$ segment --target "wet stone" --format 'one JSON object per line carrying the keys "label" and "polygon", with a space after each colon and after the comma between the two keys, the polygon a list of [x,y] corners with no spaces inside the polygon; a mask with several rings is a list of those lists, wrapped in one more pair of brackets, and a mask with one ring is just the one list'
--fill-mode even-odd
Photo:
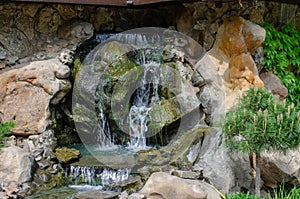
{"label": "wet stone", "polygon": [[110,199],[117,198],[117,196],[121,193],[117,192],[112,192],[96,191],[93,191],[89,192],[85,192],[76,194],[74,198],[77,199]]}
{"label": "wet stone", "polygon": [[201,175],[201,174],[197,172],[189,171],[175,170],[172,174],[175,176],[186,179],[199,179]]}
{"label": "wet stone", "polygon": [[39,167],[39,168],[43,169],[47,169],[50,165],[48,161],[44,160],[40,160],[42,161],[38,161],[37,163]]}

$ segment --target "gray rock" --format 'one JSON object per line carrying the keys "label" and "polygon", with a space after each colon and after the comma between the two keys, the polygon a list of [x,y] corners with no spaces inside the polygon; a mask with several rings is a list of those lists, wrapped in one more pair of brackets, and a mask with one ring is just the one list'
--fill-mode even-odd
{"label": "gray rock", "polygon": [[66,23],[68,24],[64,24],[58,28],[58,37],[68,40],[70,42],[74,43],[78,43],[89,39],[93,36],[94,32],[94,28],[93,27],[90,23],[82,21],[74,21],[70,22]]}
{"label": "gray rock", "polygon": [[127,198],[130,199],[145,199],[147,198],[143,195],[138,193],[134,193],[132,194]]}
{"label": "gray rock", "polygon": [[98,191],[93,191],[89,192],[78,193],[73,197],[76,199],[112,199],[117,197],[120,193],[116,192],[112,192]]}
{"label": "gray rock", "polygon": [[37,162],[38,165],[40,169],[47,169],[50,165],[51,164],[47,161],[45,160],[41,160]]}
{"label": "gray rock", "polygon": [[261,175],[264,182],[264,186],[271,187],[269,188],[273,188],[277,187],[283,180],[286,184],[296,184],[299,182],[300,178],[300,147],[297,148],[293,150],[287,150],[286,153],[280,152],[271,151],[265,152],[262,154],[261,163]]}
{"label": "gray rock", "polygon": [[275,95],[280,99],[285,99],[288,94],[288,90],[281,82],[281,81],[273,72],[269,71],[261,74],[260,75],[261,80],[264,82],[265,88],[272,92]]}
{"label": "gray rock", "polygon": [[0,42],[1,46],[0,51],[0,59],[4,59],[5,58],[9,63],[10,64],[14,64],[19,58],[23,58],[31,53],[32,47],[28,39],[24,33],[16,28],[4,27],[2,27],[0,31]]}
{"label": "gray rock", "polygon": [[2,182],[6,182],[15,181],[19,183],[29,182],[32,178],[32,174],[34,169],[35,162],[34,164],[34,159],[29,153],[18,147],[14,146],[10,147],[4,148],[0,151],[0,160],[1,158],[0,167],[0,178]]}
{"label": "gray rock", "polygon": [[216,122],[220,115],[223,115],[225,110],[225,94],[224,90],[225,90],[223,83],[222,77],[218,74],[218,67],[211,58],[208,53],[195,65],[196,72],[204,79],[202,88],[201,86],[200,92],[197,95],[204,112],[206,113],[206,123],[212,124]]}
{"label": "gray rock", "polygon": [[129,195],[128,195],[127,191],[123,191],[119,196],[119,199],[128,199]]}
{"label": "gray rock", "polygon": [[68,49],[63,49],[59,56],[59,61],[60,59],[61,63],[66,64],[72,64],[74,60],[73,51],[72,51]]}
{"label": "gray rock", "polygon": [[196,172],[190,171],[175,170],[172,174],[173,175],[181,178],[188,179],[199,179],[199,178],[201,174]]}
{"label": "gray rock", "polygon": [[203,168],[203,177],[209,180],[209,182],[223,193],[227,193],[229,191],[241,191],[240,188],[243,187],[250,187],[252,177],[249,173],[251,172],[250,162],[248,156],[243,154],[230,151],[222,145],[222,132],[214,129],[206,133],[201,150],[199,157],[200,157],[196,165],[201,168]]}

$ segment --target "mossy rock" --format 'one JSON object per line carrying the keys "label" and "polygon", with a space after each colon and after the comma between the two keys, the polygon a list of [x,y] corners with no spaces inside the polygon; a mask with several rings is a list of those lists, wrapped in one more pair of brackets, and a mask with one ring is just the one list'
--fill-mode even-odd
{"label": "mossy rock", "polygon": [[180,111],[175,100],[174,99],[171,99],[167,100],[161,100],[160,103],[157,104],[153,106],[150,112],[150,115],[151,121],[149,125],[150,128],[160,131],[164,126],[167,126],[173,122],[180,118]]}
{"label": "mossy rock", "polygon": [[80,155],[80,151],[76,149],[72,148],[68,148],[64,147],[62,148],[57,148],[53,154],[53,155],[52,159],[53,158],[57,159],[60,163],[68,163],[70,162],[78,159]]}

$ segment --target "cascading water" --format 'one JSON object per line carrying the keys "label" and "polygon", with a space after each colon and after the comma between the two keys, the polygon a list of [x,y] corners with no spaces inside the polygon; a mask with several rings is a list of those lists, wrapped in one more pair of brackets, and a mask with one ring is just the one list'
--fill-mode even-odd
{"label": "cascading water", "polygon": [[[128,143],[128,148],[136,150],[137,149],[147,149],[146,138],[146,133],[148,130],[148,122],[150,118],[149,113],[153,104],[158,103],[160,99],[158,91],[159,79],[159,75],[155,73],[155,68],[160,67],[161,49],[149,49],[145,48],[138,51],[133,57],[135,63],[143,67],[144,71],[142,80],[142,84],[137,90],[130,108],[128,117],[126,122],[130,125],[129,129],[130,133],[130,140]],[[104,112],[103,88],[100,88],[100,92],[96,92],[97,103],[98,125],[98,142],[100,146],[100,149],[107,149],[114,147],[114,140],[112,140],[112,133],[111,133],[108,121]],[[159,43],[161,39],[158,34],[149,36],[141,34],[118,34],[116,35],[106,34],[104,35],[97,35],[96,39],[99,43],[104,41],[109,38],[122,43],[131,43],[140,46],[147,46],[148,44]],[[146,82],[151,81],[151,85]]]}
{"label": "cascading water", "polygon": [[128,179],[131,170],[127,168],[117,169],[111,169],[107,168],[101,169],[97,169],[90,167],[74,166],[70,166],[70,168],[66,170],[65,174],[67,179],[68,179],[70,185],[85,184],[95,186],[106,186],[110,184],[115,183],[121,182]]}
{"label": "cascading water", "polygon": [[96,97],[98,100],[97,104],[96,102],[97,107],[96,107],[98,115],[98,127],[97,132],[98,130],[97,136],[97,140],[99,144],[100,149],[101,149],[107,148],[108,149],[114,146],[108,121],[104,112],[104,100],[102,94],[101,96],[101,91],[98,90],[96,93]]}
{"label": "cascading water", "polygon": [[[130,141],[129,146],[130,148],[143,149],[147,148],[146,139],[146,133],[148,130],[148,122],[150,118],[149,111],[151,110],[151,106],[159,102],[160,98],[158,91],[159,79],[159,75],[155,74],[155,70],[153,70],[153,67],[159,67],[159,63],[155,62],[147,63],[144,58],[142,65],[144,68],[144,72],[142,82],[142,87],[138,88],[131,107],[129,113],[130,135]],[[149,77],[152,84],[147,84],[147,81],[149,81]],[[141,56],[146,56],[143,52]]]}

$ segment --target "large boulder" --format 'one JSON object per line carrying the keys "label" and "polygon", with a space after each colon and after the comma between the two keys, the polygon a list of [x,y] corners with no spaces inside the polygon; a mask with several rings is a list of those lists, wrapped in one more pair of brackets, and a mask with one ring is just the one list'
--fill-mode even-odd
{"label": "large boulder", "polygon": [[14,146],[11,147],[3,148],[0,152],[0,160],[1,158],[0,167],[0,182],[6,182],[15,181],[19,183],[29,182],[32,178],[32,174],[34,170],[34,159],[29,153],[18,147]]}
{"label": "large boulder", "polygon": [[265,38],[265,30],[261,27],[240,17],[229,17],[225,19],[223,24],[219,28],[213,48],[209,51],[210,59],[212,60],[213,64],[218,70],[219,75],[223,78],[223,82],[225,86],[226,99],[225,100],[226,109],[228,109],[234,105],[241,94],[251,86],[263,87],[264,85],[259,76],[257,67],[251,55],[253,55],[256,49],[261,45]]}
{"label": "large boulder", "polygon": [[283,181],[288,184],[298,184],[300,179],[300,147],[298,147],[298,148],[294,150],[289,150],[285,152],[287,153],[279,152],[265,152],[262,154],[261,163],[261,173],[264,184],[264,186],[272,188],[276,188]]}
{"label": "large boulder", "polygon": [[[213,121],[216,120],[223,114],[237,103],[237,100],[242,94],[246,90],[251,86],[263,87],[264,85],[259,77],[257,68],[253,59],[251,56],[264,40],[265,36],[265,30],[257,25],[240,17],[229,17],[224,20],[224,24],[219,28],[216,40],[213,47],[196,66],[200,74],[207,79],[209,86],[204,87],[203,90],[210,88],[205,96],[203,92],[199,94],[202,99],[202,106],[211,109],[212,116]],[[249,189],[252,181],[250,160],[248,156],[240,153],[232,152],[225,148],[222,142],[222,132],[216,129],[206,133],[200,151],[199,158],[193,167],[203,169],[203,177],[209,180],[211,184],[223,192],[234,191],[241,191],[241,187]],[[203,99],[207,99],[207,104]],[[207,70],[201,69],[202,68],[207,68]]]}
{"label": "large boulder", "polygon": [[221,191],[222,193],[226,193],[230,191],[234,191],[238,192],[241,191],[241,187],[248,188],[250,187],[252,180],[252,176],[250,175],[251,169],[250,163],[249,156],[241,153],[231,151],[226,148],[222,143],[222,132],[219,130],[213,129],[215,130],[208,131],[204,139],[200,150],[198,162],[194,166],[195,168],[200,167],[202,170],[204,178],[208,179],[210,184],[211,184]]}
{"label": "large boulder", "polygon": [[145,185],[139,193],[140,195],[144,195],[147,198],[152,199],[150,198],[161,199],[181,199],[185,198],[194,199],[216,199],[220,198],[219,194],[209,185],[204,182],[195,180],[182,179],[164,172],[157,172],[152,174],[148,180]]}
{"label": "large boulder", "polygon": [[17,125],[10,131],[15,135],[27,136],[41,133],[45,131],[50,124],[50,113],[49,108],[50,104],[57,104],[71,88],[71,84],[67,79],[70,72],[68,67],[60,63],[58,59],[51,59],[49,60],[32,62],[26,66],[8,71],[0,74],[0,84],[3,85],[0,89],[0,122],[9,121],[13,121]]}
{"label": "large boulder", "polygon": [[262,27],[242,18],[243,17],[232,16],[234,17],[229,17],[225,19],[223,25],[219,28],[215,43],[213,48],[217,48],[221,51],[228,57],[232,57],[244,53],[248,53],[253,54],[257,48],[261,45],[265,38],[265,31]]}

